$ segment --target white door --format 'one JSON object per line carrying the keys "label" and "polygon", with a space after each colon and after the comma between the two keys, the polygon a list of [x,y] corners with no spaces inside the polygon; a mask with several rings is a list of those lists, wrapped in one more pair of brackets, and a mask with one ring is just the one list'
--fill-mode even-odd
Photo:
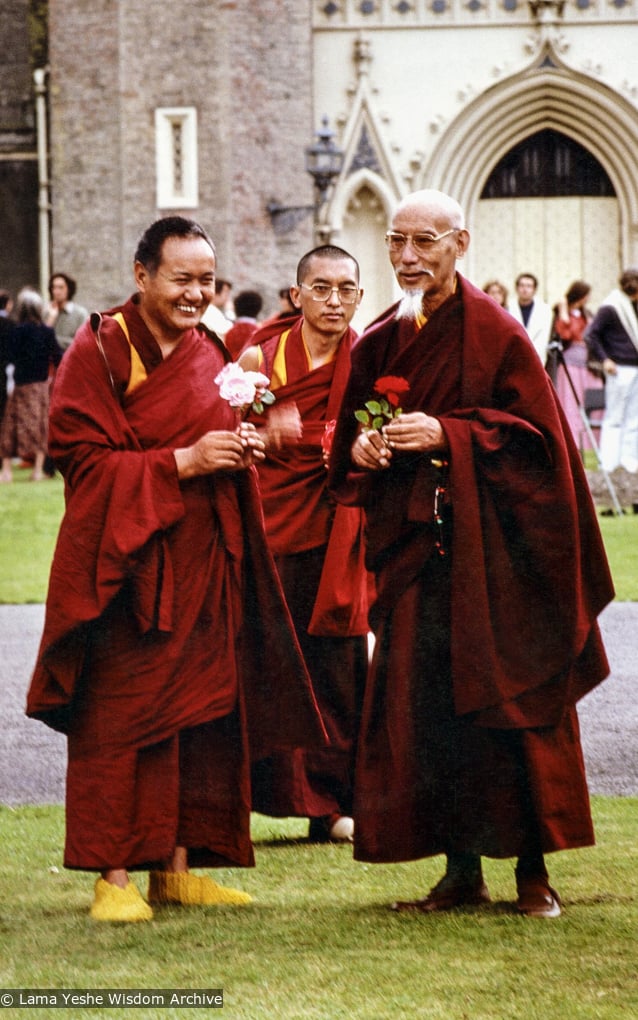
{"label": "white door", "polygon": [[592,286],[591,306],[594,310],[617,283],[621,270],[618,202],[615,198],[577,197],[540,197],[511,199],[485,199],[478,201],[475,222],[467,224],[473,238],[465,267],[461,264],[461,272],[467,272],[473,282],[481,288],[488,279],[499,278],[514,296],[514,279],[521,272],[530,272],[539,278],[539,295],[553,306],[566,291],[573,280],[584,279]]}

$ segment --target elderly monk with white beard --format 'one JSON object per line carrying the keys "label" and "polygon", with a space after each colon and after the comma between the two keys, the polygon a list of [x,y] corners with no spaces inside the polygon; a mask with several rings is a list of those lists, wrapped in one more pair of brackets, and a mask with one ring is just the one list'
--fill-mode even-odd
{"label": "elderly monk with white beard", "polygon": [[[367,526],[367,565],[375,574],[378,596],[370,617],[377,641],[366,688],[355,778],[355,858],[375,863],[446,854],[446,874],[425,897],[394,903],[394,910],[426,912],[490,903],[481,857],[516,858],[517,911],[529,917],[550,918],[561,914],[561,900],[549,882],[544,855],[555,850],[591,845],[594,840],[575,702],[609,673],[596,618],[614,594],[595,514],[580,459],[549,380],[521,325],[456,271],[471,241],[460,205],[447,195],[429,190],[408,195],[397,209],[385,242],[404,297],[366,331],[353,352],[351,376],[336,429],[329,483],[340,502],[364,506]],[[375,419],[362,426],[362,411],[383,387],[389,396],[385,417],[375,409]]]}

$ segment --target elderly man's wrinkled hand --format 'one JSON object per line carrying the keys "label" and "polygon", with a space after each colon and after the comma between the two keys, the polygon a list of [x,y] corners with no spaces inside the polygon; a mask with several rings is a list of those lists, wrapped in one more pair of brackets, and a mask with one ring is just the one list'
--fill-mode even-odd
{"label": "elderly man's wrinkled hand", "polygon": [[382,428],[382,434],[390,449],[399,451],[420,452],[440,452],[445,450],[447,446],[445,434],[438,419],[421,412],[413,412],[399,415]]}
{"label": "elderly man's wrinkled hand", "polygon": [[360,432],[352,447],[351,457],[354,464],[364,470],[382,470],[389,467],[392,453],[380,432],[376,430],[369,430]]}

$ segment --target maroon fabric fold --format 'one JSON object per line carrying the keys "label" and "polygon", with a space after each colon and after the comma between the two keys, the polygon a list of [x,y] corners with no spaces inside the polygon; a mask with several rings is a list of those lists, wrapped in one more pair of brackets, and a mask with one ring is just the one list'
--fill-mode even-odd
{"label": "maroon fabric fold", "polygon": [[[326,424],[337,416],[349,374],[351,352],[356,340],[355,332],[349,329],[342,339],[334,360],[310,371],[302,338],[302,322],[298,321],[289,331],[285,349],[287,383],[275,390],[277,403],[296,403],[303,423],[303,433],[299,443],[280,452],[272,453],[258,469],[269,543],[275,555],[288,555],[327,545],[323,570],[309,632],[316,635],[351,636],[367,634],[368,628],[368,598],[370,581],[365,568],[362,538],[363,518],[359,508],[336,507],[326,491],[326,471],[321,454],[321,444]],[[270,376],[281,336],[276,335],[263,344],[264,370]]]}
{"label": "maroon fabric fold", "polygon": [[362,514],[352,508],[339,505],[336,509],[331,529],[319,585],[308,629],[310,635],[343,636],[366,635],[369,631],[369,607],[374,598],[374,583],[372,575],[366,570],[365,561],[364,522]]}
{"label": "maroon fabric fold", "polygon": [[[609,672],[595,617],[614,594],[586,478],[550,383],[521,326],[461,277],[457,292],[435,312],[420,331],[390,311],[362,337],[354,353],[351,378],[335,434],[329,482],[339,500],[366,508],[368,564],[375,572],[379,595],[371,613],[377,640],[365,692],[357,752],[354,805],[356,859],[378,862],[397,861],[456,851],[503,858],[590,845],[594,838],[574,701]],[[411,385],[402,402],[405,411],[421,411],[438,417],[447,436],[449,468],[441,475],[428,454],[396,454],[385,472],[354,472],[349,455],[358,426],[354,413],[372,395],[376,379],[389,374],[404,377]],[[434,496],[438,481],[446,491],[440,528],[434,518]]]}
{"label": "maroon fabric fold", "polygon": [[[50,450],[65,479],[66,510],[56,547],[47,600],[45,628],[27,702],[28,714],[77,735],[91,710],[84,741],[97,731],[105,747],[143,747],[230,712],[238,699],[247,704],[255,747],[324,743],[325,735],[265,536],[254,471],[223,473],[179,482],[172,450],[191,444],[209,429],[235,429],[234,411],[220,397],[214,380],[227,357],[222,346],[200,330],[191,330],[167,359],[155,358],[156,346],[131,300],[121,309],[149,373],[146,381],[124,396],[130,368],[129,345],[117,323],[108,316],[83,326],[62,364],[53,395],[50,425]],[[280,724],[271,703],[274,698],[286,723]]]}
{"label": "maroon fabric fold", "polygon": [[[548,682],[560,677],[561,698],[548,701],[547,716],[554,720],[562,705],[571,703],[608,675],[608,663],[597,638],[596,617],[613,596],[613,588],[584,470],[545,371],[529,357],[529,341],[512,319],[461,277],[458,294],[443,305],[416,336],[390,312],[364,335],[353,355],[352,375],[334,440],[330,482],[338,499],[368,509],[368,566],[376,571],[380,605],[388,607],[419,573],[434,548],[432,505],[436,474],[423,457],[397,457],[390,470],[374,477],[352,471],[349,453],[358,426],[353,413],[368,400],[377,376],[391,374],[407,378],[411,386],[402,403],[405,411],[422,410],[439,417],[449,443],[449,525],[453,539],[451,612],[454,694],[458,714],[503,710],[501,721],[508,726],[506,705],[526,692],[546,689]],[[544,714],[535,706],[534,717]]]}

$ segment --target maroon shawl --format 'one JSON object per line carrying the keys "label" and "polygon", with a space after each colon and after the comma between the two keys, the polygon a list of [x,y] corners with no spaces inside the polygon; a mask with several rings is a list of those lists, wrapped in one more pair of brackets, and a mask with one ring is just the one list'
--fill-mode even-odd
{"label": "maroon shawl", "polygon": [[394,319],[395,307],[366,331],[353,354],[351,375],[335,437],[329,482],[338,500],[365,507],[368,525],[368,565],[378,575],[380,615],[419,574],[434,551],[433,494],[436,478],[427,456],[397,456],[388,472],[353,472],[349,452],[358,428],[353,412],[372,396],[375,379],[385,375],[403,376],[411,386],[402,403],[405,411],[424,410],[440,419],[448,441],[452,571],[451,638],[455,702],[458,715],[477,712],[484,725],[526,726],[555,723],[565,705],[573,702],[607,675],[608,667],[595,620],[614,593],[584,470],[549,381],[522,328],[483,293],[460,277],[458,292],[434,313],[417,335]]}
{"label": "maroon shawl", "polygon": [[[234,429],[234,413],[221,398],[213,381],[226,358],[223,346],[199,330],[188,331],[170,356],[163,361],[132,300],[122,308],[133,341],[150,373],[133,392],[125,393],[131,361],[129,344],[118,324],[109,316],[95,316],[82,327],[62,363],[54,390],[50,422],[50,450],[65,479],[66,505],[51,572],[44,632],[27,703],[27,713],[63,731],[71,724],[89,636],[99,633],[100,622],[115,604],[131,607],[125,623],[140,635],[133,643],[134,670],[128,689],[139,690],[140,698],[121,699],[119,725],[132,745],[149,744],[220,715],[220,706],[239,695],[248,717],[252,753],[261,758],[267,749],[324,740],[321,723],[264,535],[254,470],[216,474],[179,483],[172,450],[194,443],[208,429]],[[207,661],[207,627],[217,635],[222,661]],[[229,626],[229,640],[218,639]]]}
{"label": "maroon shawl", "polygon": [[[361,512],[358,508],[336,507],[327,492],[327,474],[322,455],[322,444],[326,423],[337,417],[349,375],[351,352],[357,338],[350,328],[341,340],[334,360],[310,371],[302,335],[303,321],[299,320],[289,331],[285,349],[287,383],[276,390],[277,403],[295,402],[302,420],[303,433],[299,443],[282,451],[270,453],[258,469],[268,537],[274,555],[290,555],[327,544],[325,562],[309,631],[315,635],[352,636],[368,633],[368,580],[365,568]],[[275,335],[262,345],[265,373],[270,375],[282,335]]]}

